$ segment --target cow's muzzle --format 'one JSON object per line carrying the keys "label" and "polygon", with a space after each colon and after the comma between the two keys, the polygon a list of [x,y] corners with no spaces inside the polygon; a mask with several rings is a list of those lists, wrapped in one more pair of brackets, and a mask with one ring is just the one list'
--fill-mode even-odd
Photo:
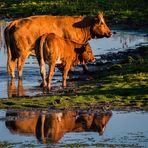
{"label": "cow's muzzle", "polygon": [[111,37],[112,36],[112,32],[108,32],[103,35],[106,37]]}
{"label": "cow's muzzle", "polygon": [[96,58],[93,58],[89,61],[93,63],[96,61]]}

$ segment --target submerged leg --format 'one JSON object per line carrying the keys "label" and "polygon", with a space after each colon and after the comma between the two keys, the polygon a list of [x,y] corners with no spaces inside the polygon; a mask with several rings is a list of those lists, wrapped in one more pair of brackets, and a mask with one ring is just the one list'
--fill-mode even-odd
{"label": "submerged leg", "polygon": [[9,75],[13,78],[15,78],[15,69],[16,63],[16,59],[14,60],[8,59],[7,62],[7,69],[8,75]]}
{"label": "submerged leg", "polygon": [[19,79],[22,79],[23,70],[26,58],[29,56],[27,54],[26,56],[22,56],[18,58],[18,75]]}
{"label": "submerged leg", "polygon": [[64,66],[63,79],[63,87],[66,88],[67,87],[66,80],[68,73],[71,67],[71,64],[66,64],[65,68]]}
{"label": "submerged leg", "polygon": [[49,85],[47,86],[49,91],[51,89],[51,85],[52,77],[53,77],[55,68],[56,62],[52,62],[52,65],[51,63],[48,76],[47,80],[48,84]]}
{"label": "submerged leg", "polygon": [[88,69],[87,65],[85,64],[82,65],[82,66],[84,74],[89,72]]}

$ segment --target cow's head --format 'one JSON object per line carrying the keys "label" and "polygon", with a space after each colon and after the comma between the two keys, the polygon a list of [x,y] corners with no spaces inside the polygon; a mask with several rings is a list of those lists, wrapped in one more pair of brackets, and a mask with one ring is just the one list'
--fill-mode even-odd
{"label": "cow's head", "polygon": [[82,62],[80,63],[84,63],[82,64],[89,62],[95,62],[95,58],[93,54],[92,50],[89,43],[86,43],[82,48],[82,56],[81,54],[82,58]]}
{"label": "cow's head", "polygon": [[96,131],[100,134],[98,135],[103,135],[105,128],[112,115],[112,112],[110,111],[103,113],[98,114],[100,115],[96,114],[94,115],[94,119],[92,125],[92,127],[91,128],[95,130],[93,131]]}
{"label": "cow's head", "polygon": [[90,29],[91,37],[93,38],[97,38],[110,37],[112,34],[110,30],[106,24],[104,18],[103,19],[103,14],[101,13],[99,13],[93,18],[93,22]]}

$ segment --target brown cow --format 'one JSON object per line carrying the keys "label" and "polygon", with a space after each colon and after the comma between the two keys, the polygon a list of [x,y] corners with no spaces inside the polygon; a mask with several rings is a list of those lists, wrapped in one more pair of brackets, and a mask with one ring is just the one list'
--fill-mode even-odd
{"label": "brown cow", "polygon": [[16,20],[10,23],[6,28],[4,32],[6,45],[8,50],[7,68],[8,74],[12,76],[13,79],[15,76],[15,68],[17,58],[18,60],[18,73],[20,79],[22,77],[23,67],[26,58],[30,55],[34,55],[34,51],[37,39],[41,36],[46,33],[54,33],[59,36],[70,40],[80,44],[84,44],[89,40],[93,38],[95,38],[110,37],[112,33],[106,24],[101,13],[100,13],[95,16],[91,17],[75,16],[51,16],[47,15],[37,16],[33,16],[21,19]]}
{"label": "brown cow", "polygon": [[70,132],[83,132],[88,131],[98,132],[100,136],[101,135],[103,134],[106,126],[112,115],[112,111],[104,112],[91,112],[89,113],[85,112],[73,111],[55,112],[41,111],[43,112],[23,111],[7,111],[6,116],[7,117],[17,117],[15,118],[9,118],[12,119],[16,119],[14,120],[6,120],[6,126],[12,133],[25,134],[35,135],[40,142],[45,143],[46,143],[48,139],[49,141],[55,143],[59,141],[64,135],[65,133]]}
{"label": "brown cow", "polygon": [[[51,81],[54,74],[55,67],[57,64],[59,68],[63,67],[63,87],[66,87],[66,79],[69,71],[72,65],[82,64],[83,63],[90,62],[94,62],[95,60],[90,46],[87,42],[85,45],[78,44],[69,40],[64,39],[58,36],[53,33],[49,33],[51,34],[45,34],[42,36],[41,37],[38,48],[40,48],[36,50],[36,54],[40,67],[40,71],[43,81],[43,87],[45,87],[47,86],[50,91],[51,85]],[[49,72],[46,83],[46,69],[45,64],[46,62],[49,66]]]}

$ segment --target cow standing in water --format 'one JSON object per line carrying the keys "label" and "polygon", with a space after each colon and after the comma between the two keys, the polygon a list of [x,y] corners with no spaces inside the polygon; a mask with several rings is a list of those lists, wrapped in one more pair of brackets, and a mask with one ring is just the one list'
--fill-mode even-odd
{"label": "cow standing in water", "polygon": [[[83,64],[89,62],[94,62],[95,60],[90,46],[87,42],[85,45],[79,44],[76,43],[69,40],[64,39],[58,36],[53,33],[49,33],[51,34],[45,34],[42,36],[41,37],[39,42],[38,49],[36,49],[36,54],[40,67],[40,71],[43,81],[43,87],[48,87],[49,91],[51,87],[51,81],[54,74],[55,66],[57,65],[58,67],[63,69],[63,87],[66,87],[66,80],[68,73],[68,72],[71,68],[72,65]],[[45,64],[46,62],[49,66],[49,72],[46,83],[46,69]]]}
{"label": "cow standing in water", "polygon": [[47,15],[37,16],[33,16],[21,19],[15,20],[9,24],[6,28],[4,32],[6,45],[8,50],[7,51],[8,55],[7,64],[7,69],[9,76],[10,74],[12,78],[15,78],[15,69],[17,58],[18,60],[18,75],[20,79],[22,76],[23,68],[26,58],[30,55],[36,55],[34,54],[36,42],[40,36],[41,36],[46,33],[54,33],[59,36],[63,38],[68,39],[72,41],[80,44],[84,44],[89,40],[93,38],[97,38],[110,37],[112,33],[106,24],[104,20],[103,15],[100,13],[95,16],[91,17],[75,16],[51,16]]}

